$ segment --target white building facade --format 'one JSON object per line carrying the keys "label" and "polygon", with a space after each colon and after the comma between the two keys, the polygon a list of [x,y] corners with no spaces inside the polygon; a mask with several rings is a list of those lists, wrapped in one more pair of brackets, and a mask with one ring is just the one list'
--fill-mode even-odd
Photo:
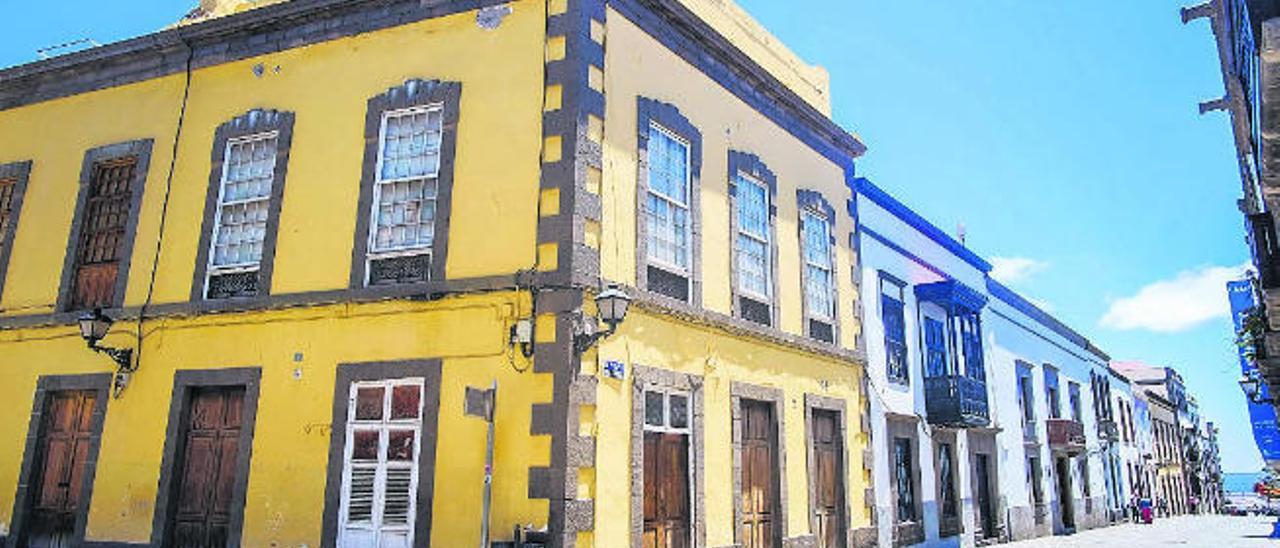
{"label": "white building facade", "polygon": [[971,546],[993,540],[1021,539],[1100,526],[1108,523],[1111,498],[1125,496],[1108,483],[1108,457],[1119,462],[1119,446],[1104,442],[1114,417],[1106,355],[1082,337],[1007,288],[989,279],[991,265],[867,180],[856,179],[850,211],[858,222],[854,245],[858,250],[864,339],[867,354],[876,522],[881,546]]}

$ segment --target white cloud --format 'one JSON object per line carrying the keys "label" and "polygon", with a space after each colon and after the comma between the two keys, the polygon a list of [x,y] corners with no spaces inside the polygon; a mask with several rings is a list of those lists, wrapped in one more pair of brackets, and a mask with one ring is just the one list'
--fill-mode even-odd
{"label": "white cloud", "polygon": [[1048,267],[1047,263],[1035,259],[1020,257],[992,257],[989,261],[993,267],[990,273],[991,277],[1003,284],[1015,284],[1025,281]]}
{"label": "white cloud", "polygon": [[1180,272],[1173,279],[1158,280],[1143,287],[1133,295],[1112,301],[1109,308],[1100,321],[1101,326],[1121,330],[1134,330],[1141,329],[1163,333],[1173,333],[1188,330],[1210,320],[1230,316],[1225,286],[1228,281],[1239,278],[1250,265],[1246,263],[1238,266],[1206,266]]}

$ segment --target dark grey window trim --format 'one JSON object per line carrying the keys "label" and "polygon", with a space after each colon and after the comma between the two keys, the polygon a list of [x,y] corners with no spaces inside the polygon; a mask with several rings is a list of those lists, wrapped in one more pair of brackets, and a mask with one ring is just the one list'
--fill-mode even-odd
{"label": "dark grey window trim", "polygon": [[778,495],[778,515],[782,517],[777,524],[775,535],[779,541],[787,539],[788,529],[786,465],[787,446],[785,432],[785,415],[786,409],[784,393],[781,389],[733,381],[730,386],[732,434],[733,514],[734,541],[740,545],[743,541],[741,527],[743,509],[741,496],[742,482],[741,472],[742,466],[742,399],[753,400],[772,404],[777,445],[777,470],[774,488]]}
{"label": "dark grey window trim", "polygon": [[0,297],[2,297],[10,259],[12,254],[13,244],[20,218],[24,198],[29,181],[30,172],[32,167],[32,161],[23,161],[0,165],[0,180],[13,178],[16,182],[11,201],[8,225],[0,236]]}
{"label": "dark grey window trim", "polygon": [[231,504],[231,515],[227,533],[228,545],[232,548],[240,547],[243,528],[244,513],[259,396],[261,367],[197,370],[179,370],[175,372],[153,520],[151,546],[165,546],[172,532],[172,520],[177,504],[176,498],[181,472],[179,460],[183,442],[182,438],[189,413],[189,404],[193,389],[202,387],[241,386],[245,389],[235,478]]}
{"label": "dark grey window trim", "polygon": [[690,514],[693,546],[706,546],[705,454],[705,424],[703,386],[703,376],[682,373],[635,364],[632,371],[631,472],[631,547],[643,546],[644,444],[644,394],[647,389],[672,390],[689,393],[691,400],[691,428],[690,451],[692,463],[689,470],[691,486],[689,500],[693,507]]}
{"label": "dark grey window trim", "polygon": [[797,189],[798,216],[797,221],[797,234],[799,239],[801,291],[802,317],[803,317],[802,332],[807,336],[814,338],[810,330],[810,321],[825,321],[818,318],[809,310],[805,290],[808,283],[807,269],[804,262],[803,215],[806,210],[819,214],[826,219],[830,241],[830,262],[832,266],[831,297],[833,304],[832,317],[830,322],[832,330],[832,345],[841,346],[840,325],[840,305],[839,301],[836,227],[836,218],[834,209],[821,193],[812,190]]}
{"label": "dark grey window trim", "polygon": [[738,252],[737,241],[739,229],[738,212],[738,174],[745,174],[767,185],[767,206],[768,216],[770,294],[768,301],[764,303],[770,307],[770,327],[779,326],[778,294],[779,290],[778,275],[777,214],[777,176],[756,155],[731,149],[728,153],[728,184],[730,229],[729,233],[731,254],[730,267],[731,307],[732,315],[736,318],[744,318],[740,305],[743,297],[740,293],[738,274]]}
{"label": "dark grey window trim", "polygon": [[56,307],[57,311],[69,311],[75,279],[75,273],[85,206],[88,197],[94,166],[99,163],[130,156],[136,157],[135,178],[131,186],[131,204],[121,251],[111,309],[121,308],[124,302],[136,233],[153,144],[153,139],[141,139],[102,146],[88,150],[83,159],[74,216],[67,244]]}
{"label": "dark grey window trim", "polygon": [[647,246],[647,215],[649,162],[648,157],[649,128],[655,124],[685,139],[690,145],[690,158],[689,213],[691,228],[689,279],[689,304],[699,308],[702,302],[701,253],[701,213],[700,200],[702,156],[702,133],[673,105],[644,97],[637,97],[637,157],[636,248],[636,286],[642,290],[675,302],[679,300],[648,290],[648,269],[650,265]]}
{"label": "dark grey window trim", "polygon": [[10,548],[17,548],[27,532],[30,520],[29,511],[36,495],[35,486],[39,472],[39,454],[38,442],[44,427],[44,418],[50,392],[77,390],[91,390],[96,392],[90,427],[90,439],[81,486],[82,500],[77,512],[72,544],[83,543],[94,483],[112,375],[107,373],[77,375],[51,375],[39,377],[30,414],[8,537],[4,545]]}
{"label": "dark grey window trim", "polygon": [[191,301],[205,300],[210,251],[221,189],[228,142],[232,140],[277,131],[276,154],[271,194],[269,200],[267,226],[263,244],[262,257],[259,265],[256,297],[270,295],[279,224],[295,118],[294,113],[271,110],[253,109],[219,126],[216,131],[211,156],[211,167],[203,217],[203,222],[191,294]]}
{"label": "dark grey window trim", "polygon": [[840,472],[839,485],[841,501],[841,515],[839,520],[846,548],[856,546],[854,534],[856,530],[851,525],[851,510],[848,481],[849,475],[849,441],[847,423],[847,408],[845,400],[838,398],[809,393],[804,395],[806,453],[807,459],[810,533],[814,535],[818,533],[818,525],[813,505],[817,498],[818,481],[815,466],[813,419],[815,411],[828,411],[836,414],[841,453],[841,461],[838,467]]}
{"label": "dark grey window trim", "polygon": [[438,421],[442,368],[442,360],[437,358],[430,359],[340,364],[337,369],[333,400],[329,454],[324,501],[321,548],[333,548],[337,541],[346,439],[347,416],[351,385],[356,382],[386,380],[411,377],[424,377],[424,391],[422,401],[422,426],[418,467],[417,513],[415,519],[414,546],[430,546],[435,472],[435,459],[438,436]]}
{"label": "dark grey window trim", "polygon": [[[443,105],[442,134],[437,182],[436,219],[428,282],[445,280],[446,270],[458,124],[460,116],[461,83],[433,80],[411,79],[368,100],[365,126],[365,145],[352,256],[352,266],[349,287],[366,289],[367,259],[372,221],[371,217],[383,118],[386,112],[434,104]],[[388,286],[369,288],[373,290],[383,289]],[[425,285],[420,284],[390,284],[391,285]]]}

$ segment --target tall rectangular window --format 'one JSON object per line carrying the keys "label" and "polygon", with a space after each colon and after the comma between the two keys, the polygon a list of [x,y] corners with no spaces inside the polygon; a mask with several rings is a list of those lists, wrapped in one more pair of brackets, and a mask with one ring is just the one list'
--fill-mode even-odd
{"label": "tall rectangular window", "polygon": [[390,111],[383,114],[373,195],[373,205],[368,247],[368,285],[407,283],[426,281],[430,277],[435,232],[443,131],[444,106],[440,103]]}
{"label": "tall rectangular window", "polygon": [[1070,406],[1072,414],[1072,419],[1077,422],[1083,422],[1082,411],[1082,405],[1080,384],[1073,382],[1069,382],[1068,385]]}
{"label": "tall rectangular window", "polygon": [[909,381],[905,329],[905,313],[903,284],[881,273],[880,282],[880,306],[886,356],[886,372],[889,379],[904,382]]}
{"label": "tall rectangular window", "polygon": [[74,288],[70,297],[69,310],[78,310],[109,307],[114,305],[117,276],[125,245],[125,237],[130,216],[133,193],[132,186],[136,176],[138,161],[134,155],[95,163],[92,167],[87,197],[84,206],[74,270]]}
{"label": "tall rectangular window", "polygon": [[1018,396],[1018,400],[1021,411],[1024,436],[1030,438],[1034,438],[1036,430],[1033,391],[1032,382],[1033,382],[1031,370],[1029,366],[1019,363],[1017,367]]}
{"label": "tall rectangular window", "polygon": [[649,260],[674,274],[687,278],[690,272],[691,261],[690,182],[690,143],[655,123],[649,126],[648,161],[647,247]]}
{"label": "tall rectangular window", "polygon": [[212,298],[256,295],[258,290],[258,272],[262,260],[275,176],[278,132],[272,132],[231,140],[227,143],[209,256],[206,296]]}
{"label": "tall rectangular window", "polygon": [[346,435],[346,450],[341,498],[338,546],[406,547],[414,545],[414,524],[417,513],[418,455],[421,449],[424,378],[407,378],[394,380],[356,382],[351,384]]}
{"label": "tall rectangular window", "polygon": [[924,323],[926,358],[926,377],[933,377],[944,376],[948,374],[948,361],[945,326],[942,321],[925,316]]}
{"label": "tall rectangular window", "polygon": [[829,220],[823,215],[812,210],[804,210],[802,214],[803,254],[806,278],[805,297],[810,315],[819,320],[834,321],[834,280],[832,258],[832,247]]}
{"label": "tall rectangular window", "polygon": [[915,470],[914,459],[912,452],[912,440],[908,438],[893,438],[893,451],[894,477],[896,496],[896,518],[898,522],[916,521],[917,517],[913,474]]}
{"label": "tall rectangular window", "polygon": [[1049,418],[1061,418],[1060,396],[1057,371],[1054,367],[1046,366],[1044,369],[1044,377],[1046,388],[1046,396]]}
{"label": "tall rectangular window", "polygon": [[764,303],[770,302],[772,285],[771,274],[771,245],[769,215],[769,191],[763,183],[745,174],[738,173],[736,189],[737,241],[737,259],[738,287],[743,296]]}

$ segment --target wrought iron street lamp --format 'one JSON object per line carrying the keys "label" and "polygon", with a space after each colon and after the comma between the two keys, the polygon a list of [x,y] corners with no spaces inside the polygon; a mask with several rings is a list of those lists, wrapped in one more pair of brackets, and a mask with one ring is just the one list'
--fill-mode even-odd
{"label": "wrought iron street lamp", "polygon": [[578,353],[585,352],[601,339],[609,337],[616,332],[617,326],[625,320],[632,299],[616,285],[611,285],[594,298],[597,308],[598,319],[606,324],[608,330],[602,331],[597,331],[594,322],[589,324],[589,329],[575,337],[575,348]]}
{"label": "wrought iron street lamp", "polygon": [[113,393],[117,398],[129,380],[129,376],[134,370],[132,349],[120,349],[103,346],[98,344],[107,334],[114,323],[113,319],[103,313],[100,308],[96,308],[91,312],[87,313],[80,317],[78,321],[81,335],[90,349],[108,356],[116,363],[117,369],[113,382]]}
{"label": "wrought iron street lamp", "polygon": [[1250,402],[1257,404],[1275,404],[1275,399],[1268,397],[1262,397],[1261,392],[1262,381],[1255,370],[1245,375],[1238,381],[1246,396]]}

